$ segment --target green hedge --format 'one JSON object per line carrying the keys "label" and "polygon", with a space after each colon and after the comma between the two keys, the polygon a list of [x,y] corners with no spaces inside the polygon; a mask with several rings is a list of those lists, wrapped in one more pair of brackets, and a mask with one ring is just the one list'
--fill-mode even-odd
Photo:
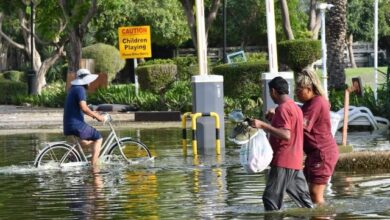
{"label": "green hedge", "polygon": [[177,74],[176,76],[177,80],[190,82],[192,76],[198,74],[199,70],[197,57],[195,56],[187,56],[185,57],[176,57],[173,59],[155,59],[149,60],[143,63],[140,63],[139,66],[155,65],[160,64],[176,64],[177,66]]}
{"label": "green hedge", "polygon": [[42,89],[41,94],[37,95],[20,94],[13,97],[13,103],[11,104],[20,105],[24,103],[28,103],[32,105],[33,106],[38,106],[62,108],[64,105],[65,100],[66,96],[65,87],[65,83],[61,82],[56,82],[58,83],[53,83],[46,86]]}
{"label": "green hedge", "polygon": [[83,58],[94,59],[95,67],[95,73],[107,73],[110,81],[115,77],[116,73],[122,69],[125,65],[125,60],[122,59],[117,48],[110,45],[103,44],[100,43],[88,46],[82,49]]}
{"label": "green hedge", "polygon": [[278,44],[278,57],[280,62],[288,66],[296,73],[300,72],[304,68],[321,58],[321,45],[319,40],[312,40],[307,39],[303,40],[293,40],[283,41]]}
{"label": "green hedge", "polygon": [[213,67],[213,73],[219,75],[223,75],[224,79],[225,110],[225,113],[229,113],[231,111],[235,109],[240,109],[246,116],[251,117],[260,117],[261,113],[262,105],[262,93],[261,74],[268,71],[269,67],[267,61],[258,61],[254,62],[245,62],[233,64],[224,64]]}
{"label": "green hedge", "polygon": [[141,66],[136,69],[136,72],[138,76],[138,81],[140,85],[140,88],[149,91],[156,93],[160,93],[162,91],[171,83],[176,80],[175,79],[177,74],[177,66],[174,64],[159,64],[155,65],[151,65]]}
{"label": "green hedge", "polygon": [[9,80],[18,82],[23,81],[25,81],[25,73],[20,71],[12,70],[11,71],[7,71],[3,73],[3,75],[4,79],[8,79]]}
{"label": "green hedge", "polygon": [[195,75],[199,74],[199,70],[198,61],[196,56],[188,56],[184,57],[178,57],[174,58],[175,63],[177,66],[178,71],[177,75],[177,79],[181,81],[184,81],[191,82],[191,78],[194,74]]}
{"label": "green hedge", "polygon": [[262,92],[261,83],[261,74],[268,71],[268,63],[264,61],[262,62],[246,62],[234,64],[224,64],[216,66],[212,69],[213,73],[217,75],[222,75],[224,78],[224,95],[232,98],[249,97],[257,96],[261,97]]}
{"label": "green hedge", "polygon": [[26,95],[27,93],[27,86],[25,83],[12,81],[8,80],[1,80],[0,83],[0,95],[1,93],[0,100],[0,104],[13,104],[14,100],[13,101],[13,97],[20,95]]}

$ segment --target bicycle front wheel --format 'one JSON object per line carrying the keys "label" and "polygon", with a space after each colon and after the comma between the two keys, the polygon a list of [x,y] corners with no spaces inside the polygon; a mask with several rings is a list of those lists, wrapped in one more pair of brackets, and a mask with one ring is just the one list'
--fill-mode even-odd
{"label": "bicycle front wheel", "polygon": [[80,156],[76,150],[74,149],[69,145],[61,143],[58,144],[50,145],[46,147],[38,154],[34,163],[35,168],[36,167],[47,166],[59,166],[65,163],[78,162],[82,161],[81,160]]}
{"label": "bicycle front wheel", "polygon": [[123,138],[119,140],[119,144],[117,143],[113,144],[108,153],[111,159],[111,161],[120,160],[124,160],[131,164],[136,164],[147,160],[152,157],[152,156],[149,150],[146,145],[141,142],[134,140],[130,138]]}

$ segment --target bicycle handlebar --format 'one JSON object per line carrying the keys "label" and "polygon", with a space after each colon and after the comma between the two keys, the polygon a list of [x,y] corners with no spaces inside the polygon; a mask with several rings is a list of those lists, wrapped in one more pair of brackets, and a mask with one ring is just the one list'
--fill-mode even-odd
{"label": "bicycle handlebar", "polygon": [[105,112],[104,111],[101,115],[105,116],[104,117],[103,125],[104,124],[109,123],[113,121],[112,117],[109,113]]}

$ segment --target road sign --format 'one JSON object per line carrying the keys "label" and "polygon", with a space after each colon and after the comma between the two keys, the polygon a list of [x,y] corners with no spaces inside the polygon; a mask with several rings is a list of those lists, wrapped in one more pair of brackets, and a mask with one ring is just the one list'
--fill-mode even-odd
{"label": "road sign", "polygon": [[152,56],[151,49],[151,41],[150,26],[133,26],[129,27],[118,27],[119,44],[119,48],[121,57],[125,59],[138,58],[146,58]]}

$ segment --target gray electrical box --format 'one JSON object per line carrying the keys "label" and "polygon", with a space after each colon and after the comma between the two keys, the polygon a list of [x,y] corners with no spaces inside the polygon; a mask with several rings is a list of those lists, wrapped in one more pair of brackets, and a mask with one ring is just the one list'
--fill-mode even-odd
{"label": "gray electrical box", "polygon": [[[196,113],[198,112],[203,113],[216,112],[219,117],[220,126],[219,133],[219,137],[221,144],[221,152],[223,152],[225,144],[224,127],[224,105],[223,82],[223,76],[217,75],[198,75],[192,77],[192,105],[193,103],[192,113]],[[196,132],[197,138],[198,151],[207,154],[215,153],[216,130],[215,127],[216,126],[214,117],[200,117],[197,121],[197,128]]]}
{"label": "gray electrical box", "polygon": [[291,72],[285,72],[271,73],[267,72],[262,74],[263,95],[263,107],[262,109],[264,114],[268,109],[272,108],[276,108],[276,104],[275,104],[270,96],[269,88],[268,83],[274,78],[278,76],[282,77],[288,82],[289,86],[289,95],[293,100],[294,96],[294,74]]}

